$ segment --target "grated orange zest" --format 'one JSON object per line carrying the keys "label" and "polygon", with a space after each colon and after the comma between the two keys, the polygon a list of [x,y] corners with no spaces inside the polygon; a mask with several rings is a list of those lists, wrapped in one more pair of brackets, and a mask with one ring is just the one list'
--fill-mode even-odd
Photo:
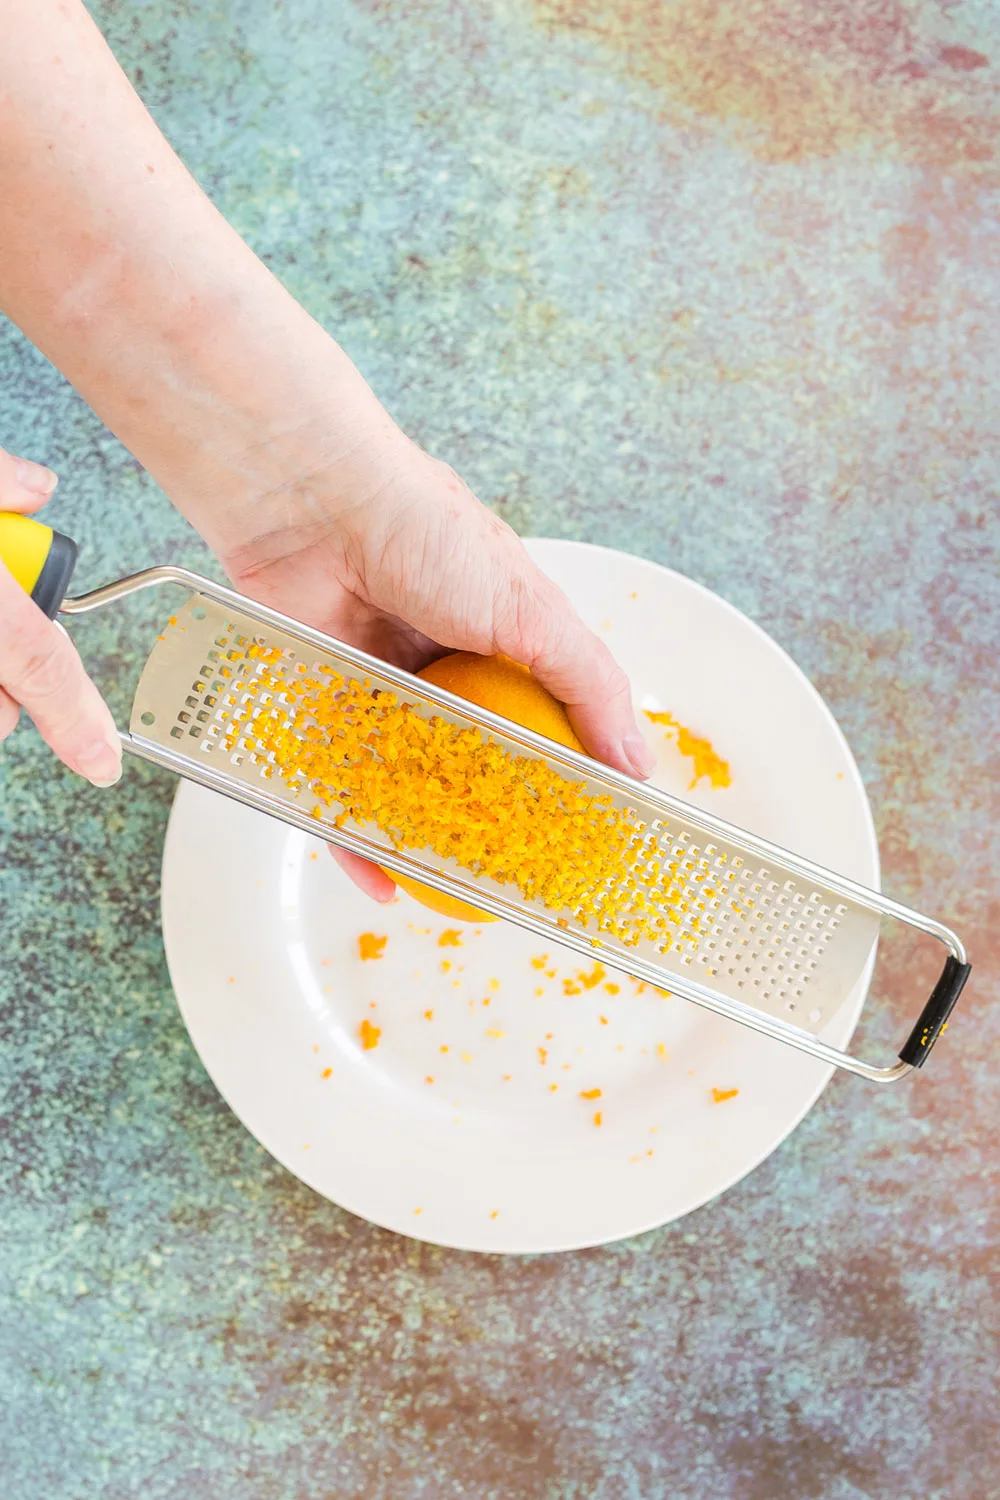
{"label": "grated orange zest", "polygon": [[[229,751],[239,745],[297,792],[311,792],[320,818],[330,818],[339,827],[376,828],[395,850],[421,850],[476,877],[486,878],[556,913],[557,924],[568,927],[570,919],[631,947],[647,939],[661,952],[696,944],[694,927],[676,907],[690,883],[676,860],[650,861],[637,814],[536,758],[507,749],[471,725],[453,724],[435,714],[429,717],[391,692],[322,665],[285,674],[276,649],[254,643],[246,651],[253,670],[241,680],[241,698],[225,740]],[[449,927],[436,940],[441,947],[463,945],[460,930]],[[598,964],[584,979],[586,989],[598,983],[604,972]]]}
{"label": "grated orange zest", "polygon": [[720,788],[728,787],[732,782],[728,763],[717,755],[709,740],[696,736],[672,717],[669,713],[644,710],[645,717],[653,724],[664,726],[676,733],[677,747],[681,754],[693,760],[694,775],[689,787],[693,789],[702,778],[707,777],[713,787]]}

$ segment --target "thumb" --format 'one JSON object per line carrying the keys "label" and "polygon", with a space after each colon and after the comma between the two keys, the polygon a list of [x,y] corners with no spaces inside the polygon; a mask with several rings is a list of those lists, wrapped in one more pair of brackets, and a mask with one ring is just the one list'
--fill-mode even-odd
{"label": "thumb", "polygon": [[68,767],[100,787],[112,786],[121,776],[121,744],[112,716],[89,678],[67,633],[57,624],[49,620],[0,561],[0,741],[10,733],[17,720],[19,705],[28,711],[44,739]]}
{"label": "thumb", "polygon": [[592,756],[642,780],[651,773],[655,759],[640,731],[634,714],[629,680],[603,641],[585,625],[562,590],[532,561],[517,537],[498,558],[493,627],[494,649],[528,666],[544,687],[565,705],[573,727]]}
{"label": "thumb", "polygon": [[0,448],[0,510],[29,513],[40,509],[53,494],[59,479],[52,470],[33,461],[13,455]]}

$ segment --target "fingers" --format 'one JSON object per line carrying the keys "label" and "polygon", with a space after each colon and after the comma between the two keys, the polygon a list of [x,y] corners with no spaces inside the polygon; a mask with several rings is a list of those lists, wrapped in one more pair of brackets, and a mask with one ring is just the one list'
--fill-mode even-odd
{"label": "fingers", "polygon": [[395,884],[388,874],[378,866],[334,844],[328,844],[328,848],[339,866],[358,887],[363,892],[382,904],[392,901],[396,891]]}
{"label": "fingers", "polygon": [[[85,672],[75,648],[64,630],[46,618],[0,562],[0,684],[7,699],[27,710],[46,741],[68,767],[102,788],[115,784],[121,776],[121,743],[110,712]],[[0,729],[13,716],[0,704]]]}
{"label": "fingers", "polygon": [[20,458],[0,448],[0,510],[15,511],[29,513],[40,509],[52,495],[58,482],[57,476],[49,469],[30,460]]}
{"label": "fingers", "polygon": [[541,683],[565,705],[576,732],[592,756],[644,780],[651,772],[656,759],[641,735],[633,710],[629,680],[604,643],[583,623],[562,591],[532,562],[519,542],[516,551],[501,560],[494,605],[495,649],[530,667]]}
{"label": "fingers", "polygon": [[636,723],[628,680],[603,642],[585,626],[565,595],[532,561],[515,533],[481,504],[447,465],[424,458],[417,483],[392,500],[391,524],[385,526],[381,545],[370,561],[361,546],[362,565],[357,568],[368,599],[442,645],[484,653],[501,652],[530,668],[541,683],[567,707],[575,731],[592,756],[640,779],[650,775],[655,760]]}
{"label": "fingers", "polygon": [[[45,617],[0,561],[0,744],[12,733],[18,722],[21,705],[26,708],[49,745],[69,767],[99,786],[113,785],[121,776],[121,745],[110,714],[97,690],[86,675],[75,649],[65,632]],[[59,479],[49,468],[0,450],[0,510],[30,513],[42,508],[55,489]]]}

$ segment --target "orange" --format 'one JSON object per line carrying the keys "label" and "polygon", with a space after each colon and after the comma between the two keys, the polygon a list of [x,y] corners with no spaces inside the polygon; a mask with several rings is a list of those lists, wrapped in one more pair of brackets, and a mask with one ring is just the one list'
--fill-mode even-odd
{"label": "orange", "polygon": [[[537,680],[527,668],[502,655],[486,657],[467,652],[457,652],[429,664],[418,673],[420,677],[481,707],[501,715],[522,726],[578,751],[585,750],[573,729],[565,709]],[[438,914],[456,920],[481,923],[497,920],[494,916],[458,899],[442,894],[407,877],[386,871],[401,889]]]}

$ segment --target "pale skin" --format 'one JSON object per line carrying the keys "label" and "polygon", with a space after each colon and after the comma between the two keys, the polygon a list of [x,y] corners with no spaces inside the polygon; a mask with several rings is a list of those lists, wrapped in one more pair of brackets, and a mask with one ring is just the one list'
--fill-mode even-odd
{"label": "pale skin", "polygon": [[[602,642],[585,627],[563,594],[534,565],[514,533],[482,504],[448,465],[422,451],[399,429],[334,339],[296,302],[215,209],[162,136],[79,0],[0,0],[0,307],[74,385],[212,547],[236,589],[413,670],[450,648],[508,655],[527,665],[566,708],[589,753],[632,775],[646,776],[653,760],[635,723],[628,681]],[[13,731],[22,707],[63,762],[99,786],[112,786],[121,774],[121,749],[110,714],[65,633],[46,620],[0,563],[0,742]],[[34,512],[50,497],[57,477],[42,465],[0,450],[0,509]],[[394,883],[374,866],[338,851],[350,875],[377,900],[392,899]]]}

